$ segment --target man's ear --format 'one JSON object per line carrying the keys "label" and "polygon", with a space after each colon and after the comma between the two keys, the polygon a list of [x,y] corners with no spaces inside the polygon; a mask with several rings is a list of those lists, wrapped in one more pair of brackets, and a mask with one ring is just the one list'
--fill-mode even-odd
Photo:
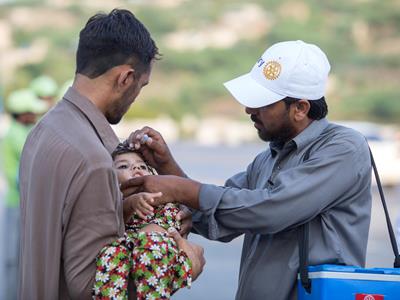
{"label": "man's ear", "polygon": [[132,82],[137,79],[136,78],[135,70],[130,67],[126,66],[127,67],[124,66],[120,71],[117,77],[117,80],[118,90],[125,90],[127,86],[128,87],[131,86]]}
{"label": "man's ear", "polygon": [[310,109],[310,104],[308,100],[302,99],[297,101],[294,104],[294,117],[295,121],[301,121],[305,118],[306,118],[308,113]]}

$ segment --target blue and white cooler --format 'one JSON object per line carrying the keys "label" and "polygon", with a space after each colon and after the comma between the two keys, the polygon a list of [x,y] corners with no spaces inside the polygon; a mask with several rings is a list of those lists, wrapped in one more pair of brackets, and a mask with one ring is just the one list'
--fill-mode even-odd
{"label": "blue and white cooler", "polygon": [[299,291],[298,296],[298,300],[381,300],[400,300],[400,269],[390,268],[362,268],[350,266],[332,265],[309,266],[309,277],[312,282],[312,288],[311,293],[307,293],[299,280],[298,287]]}

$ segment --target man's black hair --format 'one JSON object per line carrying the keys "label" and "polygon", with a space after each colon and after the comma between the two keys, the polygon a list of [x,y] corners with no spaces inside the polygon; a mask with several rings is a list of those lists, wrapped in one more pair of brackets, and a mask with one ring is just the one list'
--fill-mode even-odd
{"label": "man's black hair", "polygon": [[[309,100],[310,105],[310,109],[307,115],[310,119],[315,120],[319,120],[323,118],[327,115],[328,111],[328,107],[324,97],[321,98],[317,100]],[[283,99],[283,100],[286,105],[287,108],[289,108],[291,104],[295,103],[295,102],[301,100],[299,99],[288,97],[287,97]]]}
{"label": "man's black hair", "polygon": [[158,49],[145,26],[128,10],[120,9],[114,9],[109,14],[99,13],[91,17],[88,21],[85,27],[81,30],[80,35],[76,59],[76,72],[92,78],[96,78],[115,66],[126,64],[132,65],[139,74],[147,70],[152,59],[157,59],[159,54]]}

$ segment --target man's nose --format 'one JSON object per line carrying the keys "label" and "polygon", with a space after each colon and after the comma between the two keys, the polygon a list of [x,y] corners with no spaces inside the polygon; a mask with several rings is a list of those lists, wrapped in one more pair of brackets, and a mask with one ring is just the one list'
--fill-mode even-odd
{"label": "man's nose", "polygon": [[247,107],[246,106],[245,111],[247,114],[252,115],[256,114],[257,110],[258,109],[254,108]]}

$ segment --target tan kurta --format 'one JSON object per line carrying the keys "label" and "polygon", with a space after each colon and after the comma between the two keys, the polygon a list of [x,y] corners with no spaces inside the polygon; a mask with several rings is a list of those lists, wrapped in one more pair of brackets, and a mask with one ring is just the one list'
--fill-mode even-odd
{"label": "tan kurta", "polygon": [[95,258],[102,247],[124,233],[124,228],[122,212],[122,197],[119,191],[117,178],[112,166],[112,159],[110,155],[117,145],[118,139],[102,113],[88,100],[71,87],[62,100],[39,122],[29,135],[22,154],[20,170],[21,212],[22,225],[21,250],[20,299],[40,300],[71,299],[90,299],[95,273]]}

